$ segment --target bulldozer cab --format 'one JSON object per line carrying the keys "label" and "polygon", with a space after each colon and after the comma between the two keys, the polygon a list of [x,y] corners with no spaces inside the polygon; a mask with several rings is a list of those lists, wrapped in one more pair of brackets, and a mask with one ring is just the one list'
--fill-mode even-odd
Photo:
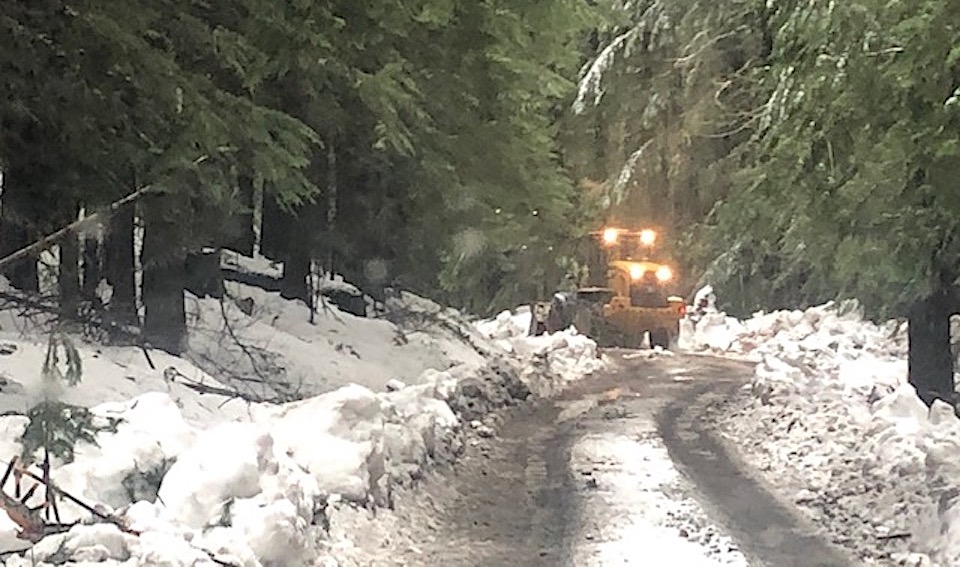
{"label": "bulldozer cab", "polygon": [[[585,262],[586,271],[580,282],[580,287],[600,287],[613,288],[622,294],[626,293],[625,289],[630,283],[630,268],[628,262],[646,263],[644,267],[648,268],[659,251],[659,235],[653,229],[633,230],[618,228],[605,228],[601,230],[589,233],[589,238],[584,240],[580,252]],[[633,268],[634,273],[639,268]]]}
{"label": "bulldozer cab", "polygon": [[599,237],[600,243],[608,258],[608,262],[625,261],[649,261],[657,250],[658,238],[657,232],[651,229],[632,230],[609,227],[593,234]]}
{"label": "bulldozer cab", "polygon": [[658,251],[658,234],[653,229],[633,230],[614,228],[606,228],[595,233],[605,257],[605,285],[613,291],[616,296],[630,297],[630,305],[659,306],[664,300],[664,288],[673,282],[673,272],[669,265],[654,258]]}

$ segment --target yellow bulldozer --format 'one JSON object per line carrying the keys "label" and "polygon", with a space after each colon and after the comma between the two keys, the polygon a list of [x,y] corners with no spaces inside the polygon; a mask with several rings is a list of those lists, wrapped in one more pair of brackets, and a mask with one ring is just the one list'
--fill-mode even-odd
{"label": "yellow bulldozer", "polygon": [[650,347],[675,348],[679,333],[680,321],[686,314],[686,304],[683,298],[670,293],[676,276],[668,263],[653,259],[657,251],[658,233],[651,229],[633,230],[610,227],[592,234],[599,245],[606,271],[603,285],[582,285],[573,292],[556,292],[550,301],[540,301],[532,304],[530,334],[537,335],[559,331],[574,326],[579,332],[596,340],[601,346],[631,348],[640,348],[648,334]]}

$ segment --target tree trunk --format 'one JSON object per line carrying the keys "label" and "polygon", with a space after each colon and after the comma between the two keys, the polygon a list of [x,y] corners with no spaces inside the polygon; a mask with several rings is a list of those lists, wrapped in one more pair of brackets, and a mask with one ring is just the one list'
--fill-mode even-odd
{"label": "tree trunk", "polygon": [[284,256],[283,276],[281,282],[281,297],[288,299],[300,299],[310,305],[310,290],[307,279],[310,271],[310,255],[305,241],[298,243],[292,237],[288,252]]}
{"label": "tree trunk", "polygon": [[[27,228],[27,221],[36,221],[31,214],[30,189],[22,180],[30,179],[28,170],[13,169],[4,173],[2,198],[0,196],[0,259],[32,243],[32,234]],[[14,263],[0,274],[6,277],[15,288],[25,292],[39,292],[39,283],[37,265],[37,256],[31,255],[30,257]]]}
{"label": "tree trunk", "polygon": [[915,387],[922,401],[929,406],[938,398],[953,405],[954,401],[954,370],[950,347],[949,317],[953,311],[949,295],[943,291],[938,291],[929,297],[914,303],[908,314],[908,338],[909,342],[908,361],[908,382]]}
{"label": "tree trunk", "polygon": [[79,245],[76,233],[69,233],[60,243],[58,282],[58,286],[60,305],[60,317],[68,320],[77,318],[80,293],[79,270]]}
{"label": "tree trunk", "polygon": [[260,253],[264,256],[273,260],[282,260],[286,250],[291,229],[296,217],[281,209],[276,201],[276,197],[268,192],[264,196],[262,214],[262,224],[260,242]]}
{"label": "tree trunk", "polygon": [[[77,317],[80,297],[79,244],[79,238],[77,232],[69,232],[58,243],[59,251],[58,258],[57,287],[60,315],[63,320],[71,320]],[[65,200],[51,207],[53,214],[53,224],[58,227],[67,225],[78,219],[79,206],[75,201]]]}
{"label": "tree trunk", "polygon": [[244,209],[231,219],[227,237],[226,248],[247,256],[252,256],[254,252],[255,237],[254,228],[254,188],[253,179],[242,175],[239,180],[239,196],[238,200]]}
{"label": "tree trunk", "polygon": [[[326,222],[326,229],[328,246],[334,242],[334,235],[338,213],[338,203],[339,195],[337,179],[337,160],[336,145],[332,132],[327,139],[326,166],[326,182],[325,187],[327,199]],[[326,272],[333,274],[336,269],[336,250],[331,245],[328,254]]]}
{"label": "tree trunk", "polygon": [[281,296],[287,299],[299,299],[309,303],[310,294],[307,279],[310,271],[309,228],[304,217],[309,214],[309,206],[299,208],[298,215],[282,210],[272,195],[267,195],[264,200],[263,211],[263,227],[261,235],[261,252],[266,258],[283,261],[283,273],[281,281]]}
{"label": "tree trunk", "polygon": [[187,255],[185,264],[186,276],[186,289],[199,298],[208,297],[223,299],[225,291],[223,278],[221,270],[221,255],[219,250],[213,251],[204,251],[192,252]]}
{"label": "tree trunk", "polygon": [[101,262],[99,242],[96,238],[84,238],[82,248],[82,257],[83,261],[81,297],[86,301],[93,302],[96,300],[97,288],[101,279]]}
{"label": "tree trunk", "polygon": [[139,325],[136,301],[134,231],[135,204],[130,204],[122,207],[110,218],[104,243],[104,277],[112,288],[112,294],[109,304],[109,310],[116,321],[122,324]]}
{"label": "tree trunk", "polygon": [[143,285],[142,294],[145,311],[143,327],[143,336],[146,342],[154,347],[175,355],[182,354],[186,347],[187,336],[184,293],[185,289],[185,251],[179,240],[180,224],[184,221],[175,206],[174,196],[162,195],[145,199],[142,206],[145,229],[142,257],[143,273]]}

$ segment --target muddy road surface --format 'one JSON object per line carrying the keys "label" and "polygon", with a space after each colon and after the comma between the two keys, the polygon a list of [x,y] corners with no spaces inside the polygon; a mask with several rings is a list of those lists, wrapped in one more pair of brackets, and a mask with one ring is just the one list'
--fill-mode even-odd
{"label": "muddy road surface", "polygon": [[491,438],[475,440],[457,463],[399,501],[391,539],[380,541],[382,556],[361,562],[366,565],[541,566],[673,565],[682,566],[844,567],[854,564],[788,507],[780,503],[729,453],[699,417],[704,407],[734,394],[752,377],[752,364],[694,355],[658,355],[637,351],[615,351],[608,354],[617,362],[608,372],[581,381],[556,400],[528,403],[510,410]]}

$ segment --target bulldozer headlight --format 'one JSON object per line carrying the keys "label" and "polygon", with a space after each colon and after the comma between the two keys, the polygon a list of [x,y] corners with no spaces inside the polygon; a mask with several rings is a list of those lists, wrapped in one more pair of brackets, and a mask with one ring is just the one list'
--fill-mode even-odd
{"label": "bulldozer headlight", "polygon": [[652,246],[656,241],[657,235],[655,231],[650,229],[645,229],[640,232],[639,238],[642,245],[647,246]]}
{"label": "bulldozer headlight", "polygon": [[608,245],[612,245],[616,244],[619,238],[620,229],[612,228],[605,228],[602,233],[602,238],[604,243]]}
{"label": "bulldozer headlight", "polygon": [[631,265],[629,269],[629,272],[632,280],[639,280],[643,278],[645,271],[642,265]]}
{"label": "bulldozer headlight", "polygon": [[657,281],[664,282],[670,281],[674,277],[671,269],[667,266],[662,266],[657,269],[656,274]]}

